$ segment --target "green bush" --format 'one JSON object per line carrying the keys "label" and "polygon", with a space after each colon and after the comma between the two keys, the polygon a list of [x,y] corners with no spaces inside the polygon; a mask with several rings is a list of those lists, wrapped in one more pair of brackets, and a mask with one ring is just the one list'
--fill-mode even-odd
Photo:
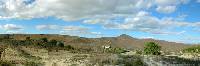
{"label": "green bush", "polygon": [[162,47],[157,44],[153,42],[147,42],[146,44],[145,42],[144,52],[145,54],[150,55],[160,55],[161,53],[160,52],[161,48]]}

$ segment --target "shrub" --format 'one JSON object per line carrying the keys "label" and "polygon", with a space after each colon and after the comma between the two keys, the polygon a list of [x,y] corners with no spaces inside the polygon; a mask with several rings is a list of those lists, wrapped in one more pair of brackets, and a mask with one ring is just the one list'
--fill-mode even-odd
{"label": "shrub", "polygon": [[136,54],[137,54],[141,55],[142,53],[142,51],[138,50],[136,50]]}
{"label": "shrub", "polygon": [[50,40],[47,44],[48,47],[55,47],[57,43],[57,41],[55,40]]}
{"label": "shrub", "polygon": [[30,40],[30,37],[26,37],[26,40]]}
{"label": "shrub", "polygon": [[111,54],[104,54],[106,55],[102,54],[104,55],[96,55],[90,58],[90,63],[94,64],[92,65],[95,66],[93,65],[98,64],[100,66],[105,66],[103,65],[112,66],[148,66],[142,61],[140,56],[125,55]]}
{"label": "shrub", "polygon": [[192,47],[184,49],[183,52],[194,53],[200,53],[200,46],[196,46],[198,47]]}
{"label": "shrub", "polygon": [[74,46],[68,45],[66,47],[65,45],[65,50],[74,50],[76,48],[72,47]]}
{"label": "shrub", "polygon": [[157,44],[153,42],[148,42],[146,43],[145,44],[144,53],[148,55],[160,55],[161,53],[160,52],[161,48],[162,47]]}
{"label": "shrub", "polygon": [[128,52],[124,49],[120,48],[110,48],[105,50],[107,51],[105,52],[113,53],[117,53],[118,54]]}
{"label": "shrub", "polygon": [[134,61],[133,62],[132,66],[144,66],[144,64],[142,60],[141,59],[137,59]]}
{"label": "shrub", "polygon": [[1,61],[0,62],[0,66],[14,66],[11,62]]}
{"label": "shrub", "polygon": [[32,41],[28,40],[24,41],[21,41],[21,44],[28,45],[32,45],[34,43]]}
{"label": "shrub", "polygon": [[64,43],[60,42],[58,42],[57,45],[59,47],[64,47]]}
{"label": "shrub", "polygon": [[6,35],[2,35],[0,36],[4,39],[10,39],[10,35],[8,34],[4,34]]}
{"label": "shrub", "polygon": [[4,51],[5,51],[6,46],[2,45],[0,45],[0,58],[2,53]]}
{"label": "shrub", "polygon": [[117,60],[118,62],[117,58],[118,60],[118,56],[114,54],[98,54],[93,56],[88,60],[90,60],[91,66],[95,66],[97,63],[97,66],[104,66],[104,65],[106,66],[109,65],[107,66],[112,65],[113,66],[117,65]]}
{"label": "shrub", "polygon": [[48,39],[46,38],[40,38],[40,40],[42,40],[44,42],[48,42]]}
{"label": "shrub", "polygon": [[33,62],[27,62],[26,61],[25,66],[42,66],[44,64]]}
{"label": "shrub", "polygon": [[121,55],[120,58],[122,58],[118,60],[118,64],[124,64],[124,66],[146,66],[146,64],[142,61],[140,56],[124,55]]}

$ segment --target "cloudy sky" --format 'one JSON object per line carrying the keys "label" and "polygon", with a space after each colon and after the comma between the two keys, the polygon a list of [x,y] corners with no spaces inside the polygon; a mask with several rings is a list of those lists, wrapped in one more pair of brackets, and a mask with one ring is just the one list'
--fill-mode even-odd
{"label": "cloudy sky", "polygon": [[113,36],[117,36],[121,34],[127,34],[134,37],[139,38],[150,38],[169,41],[185,43],[194,43],[192,44],[200,43],[200,0],[0,0],[0,34],[14,34],[12,33],[20,34],[63,34],[80,36],[85,37],[92,37]]}

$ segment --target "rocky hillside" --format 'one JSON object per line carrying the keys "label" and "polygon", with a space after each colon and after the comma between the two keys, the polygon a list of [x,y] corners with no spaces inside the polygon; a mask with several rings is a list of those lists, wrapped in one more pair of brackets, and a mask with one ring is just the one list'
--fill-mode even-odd
{"label": "rocky hillside", "polygon": [[48,34],[16,34],[12,35],[0,35],[0,39],[1,38],[9,36],[9,38],[19,40],[24,40],[27,38],[25,37],[30,37],[32,39],[44,38],[48,38],[49,40],[53,39],[57,40],[62,41],[67,45],[69,44],[77,47],[100,47],[104,45],[111,45],[113,47],[117,47],[129,49],[143,49],[145,41],[146,42],[155,42],[159,44],[161,47],[162,45],[162,50],[169,51],[175,51],[188,47],[192,46],[191,45],[180,43],[164,41],[164,40],[145,39],[140,39],[134,38],[128,35],[124,34],[121,35],[116,37],[110,37],[94,38],[87,38],[75,36],[64,35]]}

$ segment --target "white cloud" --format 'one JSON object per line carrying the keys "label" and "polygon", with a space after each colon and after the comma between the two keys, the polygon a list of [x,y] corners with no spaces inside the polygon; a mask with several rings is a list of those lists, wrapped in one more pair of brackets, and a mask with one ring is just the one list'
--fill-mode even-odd
{"label": "white cloud", "polygon": [[155,39],[155,37],[151,36],[143,36],[145,37],[140,37],[138,38],[145,39]]}
{"label": "white cloud", "polygon": [[154,17],[150,17],[152,16],[148,15],[148,12],[140,11],[142,12],[140,12],[134,16],[129,18],[126,18],[123,23],[112,23],[112,22],[104,24],[104,27],[108,29],[119,29],[126,30],[141,31],[146,31],[151,29],[154,30],[161,29],[163,27],[162,24],[161,24],[159,19]]}
{"label": "white cloud", "polygon": [[86,31],[90,29],[88,27],[76,26],[65,26],[63,29],[63,30],[68,31]]}
{"label": "white cloud", "polygon": [[97,32],[92,32],[88,31],[91,29],[89,27],[81,26],[74,26],[70,25],[68,26],[54,25],[38,25],[37,24],[36,29],[41,30],[56,30],[61,31],[58,33],[64,35],[68,34],[66,35],[80,36],[85,34],[89,34],[88,35],[90,34],[93,35],[97,35],[101,34]]}
{"label": "white cloud", "polygon": [[166,35],[180,35],[186,32],[186,31],[174,32],[161,31],[156,31],[151,33],[153,34]]}
{"label": "white cloud", "polygon": [[158,12],[167,14],[172,13],[176,11],[176,6],[158,6],[156,9]]}
{"label": "white cloud", "polygon": [[[159,6],[157,9],[162,11],[163,9],[168,11],[166,12],[169,13],[176,11],[176,6],[177,6],[184,3],[188,1],[189,0],[36,0],[32,3],[31,4],[27,4],[23,1],[25,0],[4,0],[6,1],[1,1],[2,4],[0,4],[1,8],[0,9],[0,18],[17,18],[24,19],[41,18],[51,16],[68,21],[71,20],[77,20],[90,18],[94,18],[104,16],[109,16],[116,15],[120,16],[124,15],[129,16],[138,13],[138,11],[148,9],[155,6]],[[160,8],[163,7],[165,8]]]}
{"label": "white cloud", "polygon": [[83,21],[83,23],[88,24],[96,24],[107,21],[104,19],[89,19],[91,20],[87,20]]}
{"label": "white cloud", "polygon": [[137,10],[135,6],[135,5],[137,2],[137,0],[126,0],[128,1],[120,0],[82,0],[34,0],[36,1],[32,4],[26,5],[23,0],[6,0],[8,1],[4,1],[4,3],[5,4],[1,5],[6,7],[1,8],[1,12],[6,13],[2,16],[6,17],[19,18],[38,18],[43,17],[52,16],[65,20],[74,20],[93,17],[97,15],[106,15],[123,14],[130,14],[134,13],[135,10]]}
{"label": "white cloud", "polygon": [[139,11],[136,16],[148,16],[150,14],[148,12],[144,11]]}
{"label": "white cloud", "polygon": [[171,5],[176,5],[181,3],[181,1],[179,0],[155,0],[155,3],[158,5],[164,5],[162,6]]}
{"label": "white cloud", "polygon": [[67,26],[55,25],[38,25],[37,24],[36,29],[41,30],[57,30],[70,31],[86,31],[90,29],[90,28],[82,26],[69,26],[71,25]]}
{"label": "white cloud", "polygon": [[92,34],[101,35],[103,33],[99,32],[91,32]]}
{"label": "white cloud", "polygon": [[16,31],[7,31],[4,33],[9,34],[28,34],[28,32]]}
{"label": "white cloud", "polygon": [[60,34],[65,34],[70,35],[79,36],[85,34],[85,35],[91,32],[89,30],[90,28],[82,26],[63,26],[62,31],[61,29]]}
{"label": "white cloud", "polygon": [[[38,25],[37,24],[36,29],[41,30],[56,30],[60,31],[59,34],[64,35],[68,35],[79,36],[88,35],[92,35],[99,36],[97,37],[104,35],[100,32],[94,32],[90,31],[91,28],[83,26],[74,26],[70,25],[68,26],[54,25]],[[16,31],[8,31],[5,33],[20,33],[22,32]]]}
{"label": "white cloud", "polygon": [[152,0],[138,0],[138,1],[135,6],[138,8],[144,8],[148,9],[152,7],[154,4]]}
{"label": "white cloud", "polygon": [[167,14],[172,13],[176,11],[178,5],[185,4],[186,4],[191,0],[155,0],[155,2],[157,6],[156,11],[158,12]]}
{"label": "white cloud", "polygon": [[[102,19],[97,19],[95,23],[91,23],[94,24],[99,24],[103,26],[103,28],[108,29],[113,29],[124,30],[135,31],[139,31],[146,32],[154,34],[159,34],[166,35],[173,34],[177,35],[185,33],[185,31],[173,31],[173,29],[181,27],[191,27],[195,28],[193,27],[199,28],[200,22],[191,23],[182,21],[176,21],[176,19],[171,18],[167,17],[159,19],[159,18],[151,16],[148,12],[143,11],[139,11],[141,12],[137,12],[139,13],[132,16],[133,17],[125,18],[126,19],[120,22],[114,22],[111,20],[104,19],[100,20]],[[93,19],[90,21],[93,22]],[[100,22],[100,21],[104,21],[105,22]]]}
{"label": "white cloud", "polygon": [[6,30],[22,30],[24,28],[22,26],[13,24],[4,24],[6,25],[1,25],[0,28]]}
{"label": "white cloud", "polygon": [[184,21],[185,19],[188,15],[184,14],[180,14],[182,15],[178,15],[175,19],[175,20],[180,21]]}
{"label": "white cloud", "polygon": [[[125,0],[74,0],[36,0],[32,3],[28,5],[24,3],[24,0],[3,0],[1,5],[0,12],[0,19],[9,18],[19,18],[24,19],[39,18],[51,16],[68,21],[69,20],[78,20],[82,19],[86,20],[82,23],[91,24],[100,24],[106,29],[112,29],[129,30],[136,31],[151,32],[159,30],[161,30],[165,31],[165,30],[170,28],[184,26],[197,27],[197,23],[195,23],[181,22],[168,19],[161,19],[151,16],[148,12],[144,11],[152,7],[157,7],[152,9],[156,9],[159,13],[172,13],[176,11],[178,5],[184,4],[190,1],[188,0]],[[64,31],[86,31],[90,29],[83,27],[71,26],[67,26],[47,25],[39,25],[35,27],[40,30],[45,29],[51,29],[55,30],[56,29],[63,28]],[[126,19],[121,23],[110,20],[117,17],[123,17]],[[143,11],[139,11],[141,10],[145,10]]]}
{"label": "white cloud", "polygon": [[187,4],[187,3],[191,1],[189,0],[155,0],[155,3],[158,5],[163,6],[176,5],[183,4]]}
{"label": "white cloud", "polygon": [[41,30],[55,30],[60,28],[60,26],[56,25],[38,25],[37,24],[36,29]]}
{"label": "white cloud", "polygon": [[197,0],[198,3],[200,3],[200,0]]}
{"label": "white cloud", "polygon": [[63,30],[60,31],[60,34],[68,35],[79,36],[88,36],[95,35],[93,36],[99,37],[103,35],[101,32],[93,32],[89,30],[92,28],[81,26],[63,26]]}

